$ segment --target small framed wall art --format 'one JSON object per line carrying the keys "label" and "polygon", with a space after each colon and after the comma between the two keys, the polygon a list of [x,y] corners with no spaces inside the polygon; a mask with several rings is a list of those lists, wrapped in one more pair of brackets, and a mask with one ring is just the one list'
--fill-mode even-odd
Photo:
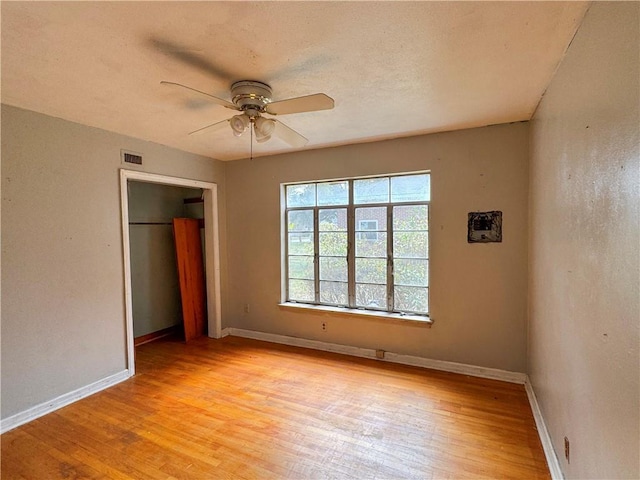
{"label": "small framed wall art", "polygon": [[502,242],[502,211],[490,211],[488,212],[469,212],[468,217],[468,243],[479,243]]}

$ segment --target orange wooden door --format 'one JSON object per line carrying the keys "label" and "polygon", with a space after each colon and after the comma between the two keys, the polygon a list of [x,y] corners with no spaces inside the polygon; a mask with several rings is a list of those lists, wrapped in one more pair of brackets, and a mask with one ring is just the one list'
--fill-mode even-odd
{"label": "orange wooden door", "polygon": [[173,227],[176,250],[177,266],[181,296],[185,339],[187,341],[202,335],[206,334],[206,303],[203,261],[201,240],[199,223],[198,219],[180,218],[173,218]]}

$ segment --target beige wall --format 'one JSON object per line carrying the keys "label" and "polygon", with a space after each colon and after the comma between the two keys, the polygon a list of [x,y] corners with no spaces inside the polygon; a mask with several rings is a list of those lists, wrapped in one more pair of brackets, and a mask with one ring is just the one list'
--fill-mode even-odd
{"label": "beige wall", "polygon": [[[520,123],[461,131],[231,162],[227,164],[227,214],[229,277],[228,314],[223,325],[329,342],[521,372],[525,371],[526,329],[528,124]],[[280,183],[285,182],[316,180],[411,171],[431,170],[432,200],[430,246],[431,313],[436,323],[431,329],[350,316],[320,315],[280,309]],[[468,211],[503,210],[503,244],[467,244],[466,233]],[[327,332],[320,331],[322,321],[328,322]],[[244,313],[243,305],[250,304],[250,313]]]}
{"label": "beige wall", "polygon": [[[145,171],[218,183],[221,203],[221,223],[224,227],[224,163],[124,136],[3,105],[2,110],[2,323],[1,327],[2,383],[2,419],[126,369],[125,344],[124,288],[119,176],[121,148],[144,153]],[[221,250],[224,258],[226,234],[221,228]],[[222,262],[222,276],[226,277],[226,264]]]}
{"label": "beige wall", "polygon": [[[567,478],[640,478],[639,454],[640,448],[639,342],[640,243],[639,56],[640,3],[596,2],[588,12],[556,75],[546,93],[531,125],[531,164],[529,373],[562,468]],[[571,464],[565,462],[563,441],[566,435],[571,443]]]}

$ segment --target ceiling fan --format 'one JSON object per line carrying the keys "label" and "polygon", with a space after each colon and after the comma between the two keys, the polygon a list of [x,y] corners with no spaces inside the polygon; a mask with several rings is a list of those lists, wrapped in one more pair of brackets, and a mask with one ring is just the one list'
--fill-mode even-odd
{"label": "ceiling fan", "polygon": [[239,137],[248,130],[252,130],[258,143],[266,142],[274,135],[278,137],[293,147],[299,148],[304,146],[308,141],[305,137],[281,122],[262,115],[267,114],[272,116],[332,109],[334,108],[334,100],[330,97],[323,93],[319,93],[277,101],[272,101],[272,88],[267,84],[259,81],[249,80],[242,80],[231,84],[231,102],[193,88],[174,82],[162,81],[161,84],[185,89],[198,94],[219,105],[242,113],[229,118],[203,127],[189,133],[189,135],[218,129],[229,123],[234,135]]}

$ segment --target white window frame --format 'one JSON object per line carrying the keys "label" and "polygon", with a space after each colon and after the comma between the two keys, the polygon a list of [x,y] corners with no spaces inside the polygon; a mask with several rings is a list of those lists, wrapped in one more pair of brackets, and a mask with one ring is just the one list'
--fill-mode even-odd
{"label": "white window frame", "polygon": [[[395,174],[371,177],[358,177],[330,180],[289,183],[281,184],[282,228],[282,293],[281,306],[288,307],[303,308],[307,307],[349,313],[379,314],[424,322],[431,323],[430,312],[424,312],[402,311],[394,308],[393,249],[393,241],[392,214],[394,206],[426,205],[428,214],[427,221],[427,241],[430,246],[430,200],[415,202],[394,202],[354,204],[353,186],[355,181],[364,178],[390,178],[411,175],[430,175],[430,172],[411,172],[402,174]],[[364,207],[386,207],[387,217],[387,278],[386,282],[387,298],[387,308],[368,308],[356,305],[355,298],[355,245],[356,231],[361,232],[360,225],[355,229],[355,209]],[[348,245],[347,249],[348,287],[348,305],[337,305],[319,301],[320,294],[319,289],[320,280],[319,275],[318,221],[319,211],[326,209],[347,209],[347,227]],[[314,254],[314,301],[289,300],[288,243],[288,233],[287,216],[288,212],[297,210],[313,210],[314,224]],[[298,184],[315,184],[317,189],[317,184],[348,180],[349,190],[349,203],[345,205],[317,205],[302,207],[286,207],[286,187]],[[427,272],[427,304],[430,311],[430,275]],[[429,247],[427,247],[427,256],[425,260],[429,261]]]}

